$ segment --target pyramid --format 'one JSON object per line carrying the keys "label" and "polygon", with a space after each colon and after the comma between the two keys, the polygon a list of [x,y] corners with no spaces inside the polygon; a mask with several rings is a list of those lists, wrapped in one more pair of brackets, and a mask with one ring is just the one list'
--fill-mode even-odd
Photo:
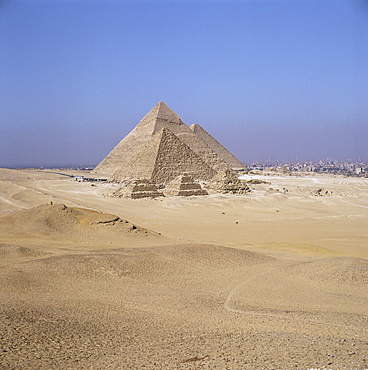
{"label": "pyramid", "polygon": [[130,184],[125,187],[123,187],[111,194],[112,197],[123,198],[139,199],[144,198],[154,198],[159,197],[164,195],[158,191],[156,185],[152,184],[149,180],[145,179],[134,179]]}
{"label": "pyramid", "polygon": [[163,191],[165,195],[170,196],[191,196],[208,195],[208,192],[202,188],[200,184],[195,182],[192,177],[185,173],[186,174],[181,175],[177,177],[168,184]]}
{"label": "pyramid", "polygon": [[226,170],[228,171],[219,171],[211,180],[206,186],[206,188],[210,194],[217,193],[222,193],[224,194],[229,193],[239,195],[244,194],[251,191],[245,182],[241,181],[232,171]]}
{"label": "pyramid", "polygon": [[134,129],[117,144],[113,149],[97,166],[94,171],[102,173],[114,173],[120,168],[122,164],[128,161],[152,136],[163,128],[167,128],[173,133],[203,159],[208,165],[216,170],[226,170],[228,166],[207,144],[186,125],[180,119],[165,103],[160,102],[146,114]]}
{"label": "pyramid", "polygon": [[205,130],[201,126],[197,124],[191,124],[190,129],[206,143],[228,166],[234,170],[244,170],[247,168],[243,164],[224,147]]}
{"label": "pyramid", "polygon": [[187,173],[195,179],[206,181],[210,180],[217,172],[212,168],[200,157],[167,128],[163,128],[153,136],[126,162],[113,174],[111,180],[116,181],[121,181],[130,178],[141,178],[148,179],[156,184],[166,184],[183,173]]}

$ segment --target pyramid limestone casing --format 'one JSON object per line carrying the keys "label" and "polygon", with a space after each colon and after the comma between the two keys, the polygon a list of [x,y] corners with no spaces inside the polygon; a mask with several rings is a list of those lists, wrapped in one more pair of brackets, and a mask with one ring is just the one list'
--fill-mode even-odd
{"label": "pyramid limestone casing", "polygon": [[103,173],[115,173],[121,165],[129,160],[152,136],[163,128],[167,128],[179,138],[204,160],[208,165],[216,170],[224,170],[230,167],[197,135],[186,125],[182,121],[175,113],[162,102],[160,102],[152,109],[147,113],[134,129],[117,144],[113,149],[98,165],[93,171]]}
{"label": "pyramid limestone casing", "polygon": [[163,128],[147,141],[128,161],[121,165],[119,170],[114,173],[111,179],[115,181],[120,181],[130,178],[141,178],[148,179],[156,184],[166,184],[183,173],[187,173],[195,179],[207,181],[211,179],[217,172],[205,162],[192,150],[167,128]]}
{"label": "pyramid limestone casing", "polygon": [[163,191],[165,195],[170,196],[195,196],[208,195],[207,191],[203,189],[199,183],[195,183],[192,177],[188,176],[188,174],[184,174],[179,176],[173,180],[167,185]]}
{"label": "pyramid limestone casing", "polygon": [[206,143],[222,160],[226,162],[229,167],[235,170],[245,170],[246,168],[242,163],[223,146],[198,124],[191,124],[190,129]]}

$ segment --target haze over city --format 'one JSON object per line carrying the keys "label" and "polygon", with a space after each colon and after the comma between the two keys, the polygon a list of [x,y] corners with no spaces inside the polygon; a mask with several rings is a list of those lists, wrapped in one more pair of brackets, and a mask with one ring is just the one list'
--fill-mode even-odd
{"label": "haze over city", "polygon": [[283,160],[287,161],[350,160],[367,159],[368,115],[368,4],[364,1],[86,1],[0,1],[0,136],[0,167],[37,166],[95,165],[121,140],[158,101],[164,101],[188,125],[199,123],[242,161]]}

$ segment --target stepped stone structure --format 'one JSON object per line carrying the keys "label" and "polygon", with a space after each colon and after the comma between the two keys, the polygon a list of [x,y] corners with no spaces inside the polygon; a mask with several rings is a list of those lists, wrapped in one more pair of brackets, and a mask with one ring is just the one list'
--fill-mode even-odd
{"label": "stepped stone structure", "polygon": [[135,199],[139,199],[148,197],[153,198],[159,197],[164,195],[158,191],[156,185],[152,184],[149,180],[145,179],[134,179],[130,184],[125,187],[119,189],[110,195],[113,197],[122,198],[120,197]]}
{"label": "stepped stone structure", "polygon": [[222,194],[230,193],[238,195],[244,194],[251,191],[247,184],[239,179],[232,171],[226,170],[228,171],[221,171],[216,174],[206,186],[206,190],[211,194],[216,193],[224,193]]}
{"label": "stepped stone structure", "polygon": [[156,184],[166,184],[181,174],[186,173],[197,180],[209,181],[217,172],[212,168],[197,154],[167,128],[163,128],[153,136],[126,162],[113,174],[111,180],[116,181],[120,181],[130,178],[145,178]]}
{"label": "stepped stone structure", "polygon": [[147,113],[134,129],[117,144],[113,149],[98,165],[95,169],[96,172],[112,174],[118,170],[122,165],[130,160],[143,146],[149,139],[163,128],[167,128],[198,155],[211,167],[216,171],[230,168],[208,145],[201,137],[197,135],[185,124],[181,120],[173,111],[162,102],[159,102],[152,110]]}
{"label": "stepped stone structure", "polygon": [[188,176],[188,174],[184,174],[179,176],[173,180],[167,185],[163,191],[165,195],[170,196],[193,196],[208,195],[208,192],[202,188],[200,184],[195,182],[192,177]]}
{"label": "stepped stone structure", "polygon": [[190,128],[197,136],[201,137],[204,142],[206,142],[209,147],[224,161],[225,161],[228,166],[234,170],[240,171],[241,170],[246,170],[246,167],[234,156],[224,147],[205,130],[201,126],[197,124],[191,124]]}

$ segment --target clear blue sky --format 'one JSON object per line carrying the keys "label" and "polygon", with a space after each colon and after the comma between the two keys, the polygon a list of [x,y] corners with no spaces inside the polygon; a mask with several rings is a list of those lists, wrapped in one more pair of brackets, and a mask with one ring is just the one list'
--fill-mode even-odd
{"label": "clear blue sky", "polygon": [[368,159],[368,0],[319,0],[189,1],[37,0],[0,0],[0,166],[96,165],[139,121],[161,99],[181,117],[186,124],[199,123],[242,161],[345,159]]}

